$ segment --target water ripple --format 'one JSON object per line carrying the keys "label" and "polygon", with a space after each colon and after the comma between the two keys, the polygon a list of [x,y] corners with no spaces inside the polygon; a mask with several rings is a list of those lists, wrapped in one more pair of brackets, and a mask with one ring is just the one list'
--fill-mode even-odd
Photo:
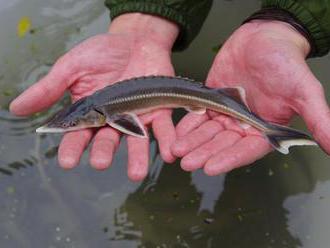
{"label": "water ripple", "polygon": [[14,116],[6,110],[0,110],[0,124],[1,122],[0,135],[3,136],[20,136],[32,133],[34,133],[36,128],[37,128],[42,125],[55,113],[60,109],[62,104],[58,104],[58,105],[53,107],[51,110],[44,112],[35,114],[31,116],[27,117],[18,117]]}

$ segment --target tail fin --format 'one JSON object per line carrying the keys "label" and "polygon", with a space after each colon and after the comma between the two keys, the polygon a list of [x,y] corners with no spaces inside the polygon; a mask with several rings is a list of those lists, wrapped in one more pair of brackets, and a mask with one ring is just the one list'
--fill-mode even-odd
{"label": "tail fin", "polygon": [[313,139],[312,137],[311,137],[307,134],[298,130],[294,129],[284,126],[272,124],[269,124],[268,129],[265,133],[266,136],[273,147],[280,152],[284,154],[288,154],[289,152],[289,148],[292,146],[299,145],[297,146],[306,145],[318,145]]}

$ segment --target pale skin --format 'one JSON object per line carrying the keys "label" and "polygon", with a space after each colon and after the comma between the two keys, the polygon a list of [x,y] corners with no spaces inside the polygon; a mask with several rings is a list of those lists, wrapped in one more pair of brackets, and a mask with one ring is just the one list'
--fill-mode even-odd
{"label": "pale skin", "polygon": [[[305,57],[309,50],[309,43],[286,23],[255,21],[241,27],[230,37],[217,56],[207,78],[207,84],[211,87],[227,87],[239,85],[246,89],[250,108],[265,119],[273,122],[285,124],[297,113],[303,117],[314,136],[327,152],[330,152],[329,111],[321,85],[310,71],[305,62]],[[112,23],[108,34],[98,35],[78,45],[58,60],[47,76],[32,86],[11,103],[10,109],[15,115],[23,116],[44,110],[60,99],[66,90],[70,91],[73,102],[109,84],[128,78],[146,75],[175,75],[170,58],[172,46],[178,35],[179,29],[175,24],[159,17],[136,13],[120,15]],[[161,156],[165,162],[173,162],[177,156],[183,158],[181,164],[183,169],[191,171],[201,168],[209,175],[216,175],[250,163],[263,156],[271,150],[268,144],[257,131],[251,128],[245,130],[241,128],[230,118],[212,113],[205,115],[188,114],[178,125],[175,131],[171,118],[171,110],[158,110],[140,117],[145,125],[152,128],[159,145]],[[119,143],[120,133],[108,127],[95,130],[88,129],[65,134],[59,148],[58,159],[61,166],[68,169],[75,167],[88,144],[92,142],[90,157],[90,164],[97,169],[105,169],[109,167]],[[128,177],[134,181],[142,180],[148,173],[149,141],[145,139],[127,137],[128,149]]]}
{"label": "pale skin", "polygon": [[[49,108],[62,97],[65,91],[69,91],[74,101],[91,94],[97,90],[121,80],[146,75],[163,75],[174,76],[174,70],[171,63],[171,50],[179,32],[179,28],[175,24],[160,17],[137,13],[131,13],[122,15],[114,19],[109,28],[109,33],[99,35],[82,42],[60,58],[46,76],[29,88],[13,101],[10,106],[10,111],[19,116],[25,116]],[[58,160],[61,167],[69,169],[78,165],[81,156],[87,146],[91,141],[90,163],[94,168],[102,170],[109,167],[120,140],[120,133],[109,127],[105,127],[98,130],[87,129],[80,131],[66,133],[61,142],[58,152]],[[171,119],[171,110],[158,110],[140,117],[147,127],[152,128],[159,145],[160,152],[163,160],[170,163],[175,160],[170,148],[176,137],[174,126]],[[136,181],[142,180],[148,173],[149,155],[149,140],[129,136],[127,140],[128,156],[128,175],[131,180]]]}
{"label": "pale skin", "polygon": [[[321,84],[313,74],[306,63],[305,58],[309,52],[310,48],[308,41],[288,24],[277,21],[265,21],[257,20],[244,25],[235,31],[220,50],[216,57],[207,77],[207,85],[214,88],[223,87],[242,86],[246,91],[248,104],[251,110],[266,120],[280,124],[287,124],[296,115],[300,115],[306,123],[309,130],[317,141],[329,155],[330,151],[330,112],[324,95],[324,91]],[[185,116],[176,127],[178,139],[172,147],[173,152],[177,157],[182,157],[181,166],[184,170],[191,171],[202,168],[207,175],[216,175],[227,172],[235,168],[250,164],[264,156],[272,150],[268,142],[254,128],[242,129],[239,124],[226,116],[213,113],[208,113],[204,115],[191,114]]]}

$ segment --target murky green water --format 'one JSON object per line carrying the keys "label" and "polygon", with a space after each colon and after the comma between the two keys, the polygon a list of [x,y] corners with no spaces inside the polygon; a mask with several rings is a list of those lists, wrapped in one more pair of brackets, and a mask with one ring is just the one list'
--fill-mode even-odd
{"label": "murky green water", "polygon": [[[64,171],[57,166],[56,151],[61,136],[53,135],[36,135],[33,129],[64,104],[60,103],[48,112],[28,118],[17,118],[10,115],[7,109],[9,101],[48,71],[55,59],[75,44],[92,35],[106,31],[108,24],[108,14],[101,1],[87,0],[62,0],[58,1],[30,0],[20,0],[10,1],[0,0],[0,197],[0,248],[33,247],[219,247],[314,247],[330,247],[330,160],[321,150],[310,148],[295,149],[289,157],[274,153],[252,165],[222,176],[208,177],[201,172],[187,173],[180,169],[178,163],[167,165],[161,161],[153,142],[151,151],[152,163],[149,176],[143,183],[131,183],[126,176],[126,149],[122,144],[111,169],[98,173],[89,167],[87,155],[83,157],[80,166],[70,171]],[[211,49],[222,42],[246,16],[258,7],[258,1],[219,1],[215,3],[202,32],[188,50],[174,56],[175,65],[179,74],[203,80],[215,54]],[[310,65],[330,93],[329,55],[321,59],[313,60]],[[22,17],[29,17],[33,29],[22,38],[17,36],[17,24]]]}

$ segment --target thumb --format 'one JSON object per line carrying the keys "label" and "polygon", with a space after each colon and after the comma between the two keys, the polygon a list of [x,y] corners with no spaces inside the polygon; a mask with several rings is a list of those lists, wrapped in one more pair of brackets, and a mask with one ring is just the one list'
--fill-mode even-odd
{"label": "thumb", "polygon": [[46,76],[26,90],[19,96],[11,102],[10,107],[10,111],[14,114],[19,116],[23,116],[31,114],[37,112],[41,111],[49,107],[62,97],[66,89],[69,87],[70,83],[69,83],[73,73],[73,69],[66,57],[62,57],[53,67],[52,69]]}
{"label": "thumb", "polygon": [[308,128],[312,133],[314,138],[320,145],[325,152],[330,155],[330,110],[325,97],[323,88],[320,83],[316,80],[315,84],[311,87],[306,87],[306,93],[303,101],[298,109],[299,114],[301,115],[306,123]]}

